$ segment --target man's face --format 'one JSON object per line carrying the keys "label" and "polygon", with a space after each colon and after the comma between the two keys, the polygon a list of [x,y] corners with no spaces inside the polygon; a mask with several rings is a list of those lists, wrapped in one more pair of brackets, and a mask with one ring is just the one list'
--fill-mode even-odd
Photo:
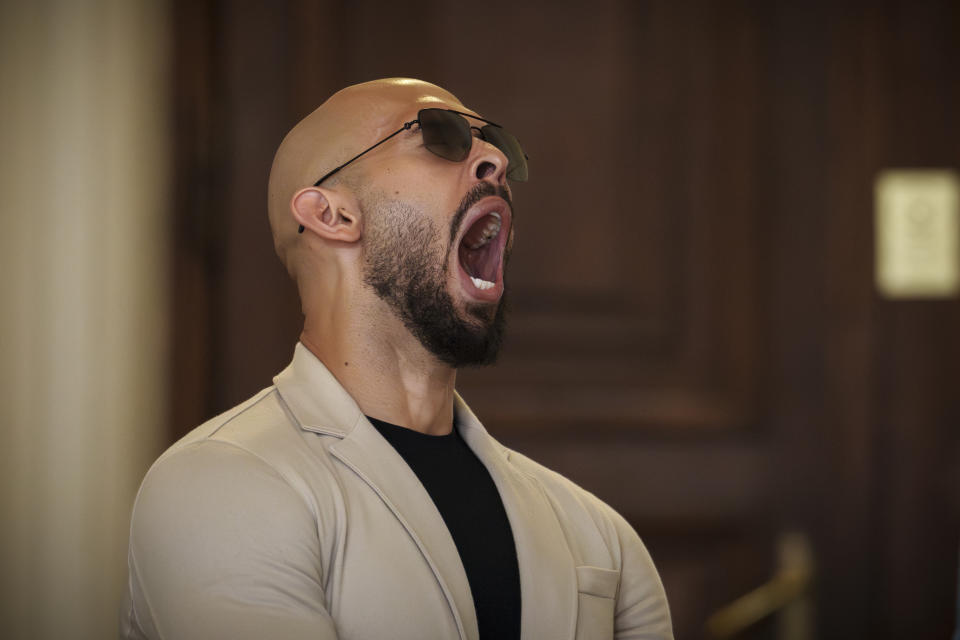
{"label": "man's face", "polygon": [[493,363],[502,342],[506,313],[504,271],[512,225],[511,197],[503,176],[506,160],[498,150],[477,139],[468,159],[458,164],[435,156],[423,147],[419,132],[415,130],[403,137],[392,153],[384,153],[366,167],[369,188],[363,188],[362,204],[366,218],[363,249],[363,280],[384,300],[425,348],[443,362],[454,367]]}

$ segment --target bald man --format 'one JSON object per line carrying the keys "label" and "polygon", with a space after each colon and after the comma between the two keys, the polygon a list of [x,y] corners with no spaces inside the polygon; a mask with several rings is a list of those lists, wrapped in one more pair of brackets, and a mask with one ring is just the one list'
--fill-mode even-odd
{"label": "bald man", "polygon": [[526,158],[513,134],[464,106],[454,95],[434,85],[410,79],[386,79],[342,89],[292,129],[278,149],[269,180],[268,211],[276,251],[299,288],[305,322],[291,365],[257,396],[195,429],[161,456],[146,475],[135,503],[130,534],[128,591],[121,621],[121,637],[158,639],[409,640],[672,638],[671,621],[662,585],[644,545],[626,521],[594,495],[493,440],[454,389],[457,368],[494,361],[504,326],[504,268],[513,240],[513,210],[508,179],[526,180]]}

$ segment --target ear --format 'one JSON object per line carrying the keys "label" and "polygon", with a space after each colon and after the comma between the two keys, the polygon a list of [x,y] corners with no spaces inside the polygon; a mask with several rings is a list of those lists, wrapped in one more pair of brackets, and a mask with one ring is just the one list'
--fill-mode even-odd
{"label": "ear", "polygon": [[348,207],[338,206],[338,202],[324,189],[316,187],[307,187],[295,193],[291,201],[291,209],[294,219],[307,230],[329,240],[352,243],[360,240],[361,228],[360,217]]}

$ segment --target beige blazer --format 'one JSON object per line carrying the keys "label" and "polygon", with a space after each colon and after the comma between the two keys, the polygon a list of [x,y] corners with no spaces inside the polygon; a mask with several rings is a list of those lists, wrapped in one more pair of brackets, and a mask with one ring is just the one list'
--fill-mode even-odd
{"label": "beige blazer", "polygon": [[[243,404],[195,429],[163,454],[146,474],[133,510],[129,550],[129,584],[120,622],[122,638],[324,640],[478,640],[478,629],[469,583],[452,539],[437,509],[412,470],[369,422],[346,391],[311,352],[298,343],[292,364],[275,378],[275,384]],[[559,475],[496,443],[458,395],[455,403],[456,422],[464,439],[489,471],[501,495],[515,538],[522,594],[522,638],[533,639],[672,638],[670,617],[661,581],[643,544],[628,523],[600,500]]]}

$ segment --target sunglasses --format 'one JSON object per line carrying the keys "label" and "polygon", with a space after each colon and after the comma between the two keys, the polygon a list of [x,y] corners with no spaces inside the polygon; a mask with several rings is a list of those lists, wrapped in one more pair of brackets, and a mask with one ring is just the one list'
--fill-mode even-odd
{"label": "sunglasses", "polygon": [[[460,162],[467,158],[472,147],[474,136],[472,132],[476,131],[481,139],[492,144],[505,154],[507,159],[506,178],[522,182],[528,179],[528,158],[516,137],[495,123],[475,115],[447,109],[427,108],[419,111],[416,119],[405,123],[402,127],[329,172],[313,184],[317,186],[353,162],[390,139],[418,124],[423,137],[425,147],[434,154],[449,161]],[[480,128],[469,125],[467,117],[487,123]],[[301,224],[298,232],[303,233],[305,228]]]}

